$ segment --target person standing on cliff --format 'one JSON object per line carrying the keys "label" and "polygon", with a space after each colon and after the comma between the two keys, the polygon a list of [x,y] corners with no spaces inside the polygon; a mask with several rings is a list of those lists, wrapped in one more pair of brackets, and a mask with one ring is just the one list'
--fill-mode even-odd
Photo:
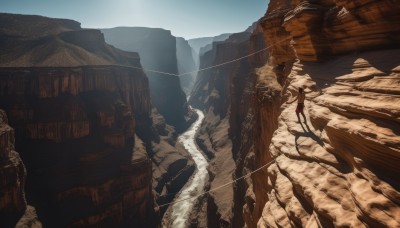
{"label": "person standing on cliff", "polygon": [[304,119],[304,122],[307,122],[305,115],[303,111],[304,107],[305,95],[306,94],[303,89],[303,88],[300,87],[298,90],[298,92],[297,97],[292,101],[287,103],[290,104],[297,100],[298,101],[297,106],[295,111],[298,119],[299,124],[301,122],[299,114],[300,112]]}

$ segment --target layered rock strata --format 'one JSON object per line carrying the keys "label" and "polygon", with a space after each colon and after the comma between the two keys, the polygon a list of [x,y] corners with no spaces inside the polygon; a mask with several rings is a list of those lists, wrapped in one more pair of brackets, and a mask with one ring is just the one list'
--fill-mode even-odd
{"label": "layered rock strata", "polygon": [[[209,170],[211,182],[209,188],[214,188],[229,182],[245,173],[244,167],[248,146],[239,142],[246,142],[251,134],[252,126],[248,124],[247,120],[251,121],[254,114],[250,104],[254,96],[251,90],[256,80],[255,68],[262,65],[265,61],[264,55],[254,55],[249,59],[241,60],[222,67],[201,72],[198,76],[190,101],[194,106],[202,109],[207,114],[197,137],[197,141],[210,160]],[[197,208],[203,211],[206,207],[207,227],[219,227],[240,226],[244,224],[241,213],[244,193],[248,185],[246,182],[240,181],[235,184],[209,194],[208,198],[201,200]],[[214,43],[213,48],[201,58],[202,67],[223,63],[249,54],[264,48],[264,41],[261,28],[252,33],[246,32],[231,35],[226,41]],[[205,224],[200,219],[197,224]]]}
{"label": "layered rock strata", "polygon": [[[400,208],[399,201],[400,181],[398,177],[398,171],[400,141],[398,121],[400,102],[398,87],[399,81],[399,7],[394,1],[270,1],[266,15],[261,20],[265,41],[270,48],[265,56],[269,63],[253,71],[255,75],[246,79],[228,78],[228,71],[221,75],[224,79],[213,77],[213,72],[205,76],[193,98],[192,102],[212,114],[207,116],[198,140],[212,161],[217,161],[218,147],[222,144],[220,139],[226,137],[221,124],[212,125],[225,113],[229,118],[229,136],[233,145],[230,153],[235,161],[234,171],[236,178],[266,165],[263,169],[244,181],[238,181],[234,186],[235,204],[227,206],[234,212],[231,217],[222,217],[223,197],[214,197],[218,192],[211,193],[208,199],[208,211],[218,212],[208,216],[208,225],[214,227],[231,225],[241,227],[240,218],[244,219],[246,227],[330,227],[343,226],[366,227],[398,227]],[[298,122],[294,112],[296,104],[287,102],[295,99],[299,86],[306,90],[305,120]],[[213,180],[226,177],[221,172],[210,172],[215,175]],[[207,57],[212,60],[216,54]],[[225,190],[225,197],[231,190]],[[220,163],[216,167],[226,167]],[[236,70],[234,65],[229,70]],[[230,91],[228,96],[223,91]]]}
{"label": "layered rock strata", "polygon": [[[275,95],[271,94],[267,102],[274,101],[266,108],[259,107],[257,124],[263,126],[273,123],[272,128],[259,131],[260,139],[255,142],[255,149],[262,152],[254,158],[258,163],[256,168],[271,161],[273,163],[257,175],[252,176],[253,185],[248,190],[244,212],[247,227],[288,227],[317,226],[321,227],[350,226],[398,227],[400,208],[398,199],[400,188],[396,165],[399,161],[399,143],[398,121],[400,102],[398,95],[399,69],[399,28],[398,23],[399,7],[392,1],[271,1],[266,16],[262,19],[266,42],[275,45],[270,49],[269,61],[272,71],[263,75],[271,80],[265,87],[269,90],[276,90]],[[308,91],[305,110],[306,118],[299,123],[294,112],[296,105],[284,103],[294,98],[300,86]],[[279,107],[272,112],[266,112],[272,107]],[[341,54],[330,62],[328,59]],[[321,61],[325,63],[308,63]],[[258,95],[260,101],[264,96]]]}
{"label": "layered rock strata", "polygon": [[146,152],[140,156],[136,155],[139,151],[134,150],[136,125],[144,124],[150,110],[149,98],[145,90],[147,81],[143,74],[138,74],[136,70],[128,68],[108,66],[57,68],[4,68],[0,69],[1,105],[9,115],[10,123],[16,130],[16,145],[30,173],[27,184],[28,200],[36,206],[39,216],[46,225],[60,225],[75,226],[121,224],[135,219],[141,222],[150,217],[153,206],[151,183],[152,174],[151,163]]}
{"label": "layered rock strata", "polygon": [[[289,87],[284,93],[290,96],[299,86],[324,88],[323,94],[311,93],[306,102],[306,121],[298,122],[294,114],[295,104],[284,104],[281,108],[282,113],[278,117],[278,129],[274,132],[268,153],[276,161],[267,170],[263,181],[266,185],[265,192],[267,200],[258,223],[258,227],[299,226],[353,226],[396,227],[400,226],[398,218],[400,212],[398,166],[399,159],[400,137],[397,130],[400,102],[398,87],[399,79],[399,63],[394,56],[400,56],[400,50],[387,50],[340,57],[336,60],[317,65],[305,63],[295,63],[288,78]],[[342,70],[337,70],[339,65]]]}
{"label": "layered rock strata", "polygon": [[[25,164],[28,174],[26,189],[27,200],[36,207],[38,215],[45,226],[57,227],[62,226],[75,227],[98,226],[102,227],[117,226],[128,226],[151,227],[156,225],[159,219],[154,211],[156,195],[163,190],[167,193],[177,192],[194,170],[193,163],[183,149],[176,149],[176,137],[174,131],[157,112],[153,111],[147,77],[141,69],[139,54],[122,51],[106,44],[100,31],[80,29],[79,23],[60,19],[53,19],[35,16],[0,14],[0,18],[9,26],[2,28],[0,38],[6,42],[1,42],[0,77],[0,107],[5,110],[9,118],[9,124],[15,128],[16,148]],[[20,221],[21,225],[26,224],[32,213],[32,209],[28,209],[24,220]],[[27,21],[38,22],[31,25],[30,29],[26,29]],[[173,182],[175,189],[164,189]],[[168,159],[161,159],[169,154],[176,154]],[[154,190],[156,186],[162,190]]]}
{"label": "layered rock strata", "polygon": [[15,150],[14,143],[15,143],[14,130],[8,124],[8,119],[6,113],[2,110],[0,110],[0,176],[1,180],[0,203],[0,217],[1,225],[5,227],[13,227],[17,224],[26,224],[26,227],[41,227],[41,223],[38,219],[34,208],[28,205],[26,201],[25,195],[26,169],[19,155]]}
{"label": "layered rock strata", "polygon": [[273,52],[272,56],[277,60],[277,64],[293,59],[293,49],[288,46],[293,46],[297,58],[303,61],[321,61],[335,55],[373,49],[398,47],[400,30],[400,26],[399,13],[400,7],[395,1],[353,1],[341,0],[335,1],[332,0],[328,1],[271,1],[266,14],[262,20],[265,33],[266,40],[271,43],[279,42],[286,38],[286,41],[281,43],[272,48]]}

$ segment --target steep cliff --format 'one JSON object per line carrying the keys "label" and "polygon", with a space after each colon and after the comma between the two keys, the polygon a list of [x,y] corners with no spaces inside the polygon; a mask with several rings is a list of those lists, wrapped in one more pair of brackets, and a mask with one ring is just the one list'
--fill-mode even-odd
{"label": "steep cliff", "polygon": [[165,72],[172,74],[178,74],[177,42],[175,37],[171,35],[171,32],[163,29],[135,27],[117,27],[119,28],[105,29],[100,30],[104,33],[107,42],[112,45],[123,50],[138,52],[141,57],[141,62],[144,68],[152,71],[146,71],[149,81],[150,91],[152,102],[157,109],[165,118],[167,123],[175,127],[178,132],[185,130],[194,122],[196,115],[187,105],[186,96],[181,87],[180,78],[174,75],[161,74],[155,71]]}
{"label": "steep cliff", "polygon": [[189,45],[188,41],[183,38],[177,36],[176,41],[176,53],[178,66],[178,70],[179,74],[185,74],[180,76],[180,80],[182,89],[185,93],[186,95],[190,95],[190,93],[192,90],[195,80],[197,74],[196,69],[197,71],[197,67],[195,62],[194,57],[196,54],[192,47]]}
{"label": "steep cliff", "polygon": [[[39,217],[45,226],[154,226],[158,221],[154,209],[154,199],[158,200],[156,186],[162,190],[172,182],[176,182],[174,192],[181,187],[194,169],[193,163],[183,149],[176,149],[176,140],[172,127],[166,125],[164,119],[151,107],[148,80],[141,68],[139,54],[122,51],[106,44],[100,31],[80,29],[77,22],[70,26],[71,21],[33,16],[2,14],[0,18],[6,18],[5,24],[12,23],[9,29],[1,30],[0,38],[6,42],[0,52],[0,107],[8,113],[9,124],[15,128],[16,141],[15,146],[26,166],[28,174],[26,192],[28,202],[35,206]],[[26,21],[32,21],[31,27],[26,27]],[[161,159],[169,154],[175,154],[168,159]],[[175,166],[183,162],[187,166]],[[46,28],[51,28],[53,32],[48,32]],[[163,170],[154,175],[158,169]],[[37,28],[33,22],[37,21]]]}
{"label": "steep cliff", "polygon": [[[244,209],[244,217],[248,227],[262,227],[317,226],[322,227],[347,226],[396,227],[400,226],[398,218],[400,211],[399,199],[400,183],[397,164],[400,160],[400,141],[398,121],[400,102],[398,86],[400,78],[399,73],[400,62],[399,39],[399,5],[392,1],[271,1],[266,15],[262,20],[266,42],[272,46],[269,52],[270,71],[262,74],[263,78],[269,78],[270,82],[264,83],[267,90],[277,92],[257,95],[261,103],[256,106],[257,119],[256,124],[262,127],[256,129],[255,152],[255,168],[271,162],[273,163],[257,175],[252,175],[252,184],[247,191]],[[298,122],[294,112],[296,105],[287,103],[288,100],[293,100],[300,86],[306,89],[305,115],[307,119]]]}
{"label": "steep cliff", "polygon": [[[242,154],[244,149],[239,147],[239,143],[247,141],[247,135],[253,130],[248,126],[242,125],[245,119],[252,118],[253,113],[251,109],[252,89],[256,80],[255,68],[261,66],[266,61],[262,54],[254,55],[249,59],[245,59],[216,68],[200,72],[197,79],[190,101],[193,106],[201,109],[207,114],[197,137],[198,144],[203,149],[210,160],[209,170],[211,183],[209,188],[214,188],[233,180],[236,176],[240,176],[244,167],[244,161],[246,154]],[[241,181],[236,184],[211,193],[207,198],[202,201],[206,208],[205,218],[207,227],[241,226],[243,222],[240,206],[243,202],[243,196],[246,188]],[[212,49],[204,54],[201,59],[201,67],[205,67],[226,62],[264,48],[263,32],[259,29],[252,34],[248,32],[233,34],[224,42],[214,42]],[[198,224],[206,224],[200,220]]]}
{"label": "steep cliff", "polygon": [[29,227],[41,227],[41,224],[36,215],[34,208],[28,205],[26,201],[24,188],[26,180],[26,172],[25,167],[19,155],[15,150],[14,144],[15,140],[14,135],[14,130],[8,124],[7,114],[2,110],[0,110],[0,176],[1,180],[0,205],[0,217],[1,225],[5,227],[11,227],[18,223],[21,225],[26,225],[30,224]]}
{"label": "steep cliff", "polygon": [[[240,64],[249,61],[248,72],[253,72],[247,76],[229,77],[238,70],[237,63],[212,70],[198,77],[190,102],[206,111],[206,118],[197,140],[211,160],[211,188],[229,182],[232,178],[239,177],[264,166],[260,171],[221,190],[210,193],[207,202],[208,227],[230,226],[241,227],[244,219],[246,227],[328,227],[343,226],[366,227],[399,227],[400,204],[399,200],[400,184],[398,164],[400,160],[400,141],[399,122],[400,92],[399,5],[394,1],[301,1],[271,0],[266,14],[260,21],[268,50],[258,59],[240,60]],[[297,121],[294,99],[300,86],[306,90],[305,112],[306,120]],[[212,65],[219,54],[215,48],[205,54],[203,64]],[[218,154],[226,150],[223,162],[218,163]],[[252,51],[263,49],[260,45]],[[229,125],[225,121],[224,117],[229,119]],[[225,56],[225,61],[231,60]]]}

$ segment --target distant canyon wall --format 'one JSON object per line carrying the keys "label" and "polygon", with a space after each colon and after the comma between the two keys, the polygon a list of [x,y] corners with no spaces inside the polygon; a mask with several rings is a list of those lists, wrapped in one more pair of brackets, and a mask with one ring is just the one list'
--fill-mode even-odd
{"label": "distant canyon wall", "polygon": [[[145,72],[149,79],[150,93],[152,102],[157,109],[165,118],[167,123],[175,127],[178,133],[189,127],[196,117],[196,114],[187,106],[186,96],[181,87],[181,77],[155,72],[156,71],[169,73],[178,75],[179,72],[177,50],[177,44],[179,44],[179,54],[189,51],[184,49],[180,42],[177,43],[177,38],[171,35],[171,32],[163,29],[135,27],[118,27],[110,29],[104,29],[100,30],[104,33],[107,42],[123,50],[138,52],[144,69],[151,70]],[[195,66],[188,65],[192,56],[188,55],[189,59],[183,63],[184,67],[180,70],[187,69],[189,72]]]}
{"label": "distant canyon wall", "polygon": [[185,74],[180,76],[180,81],[181,87],[187,96],[189,96],[191,92],[196,78],[198,65],[197,67],[195,59],[197,55],[194,50],[190,45],[188,41],[181,37],[176,37],[176,51],[178,71],[179,74]]}
{"label": "distant canyon wall", "polygon": [[[254,99],[253,90],[257,77],[254,69],[263,65],[266,60],[264,53],[254,55],[247,59],[240,60],[220,67],[203,71],[199,73],[189,102],[195,107],[202,109],[205,113],[205,117],[196,139],[198,144],[210,160],[209,170],[211,182],[209,188],[214,188],[226,183],[247,172],[245,165],[248,161],[247,154],[248,150],[251,145],[252,129],[251,121],[254,120],[254,111],[251,105]],[[244,202],[244,195],[248,184],[242,180],[234,184],[213,192],[205,199],[200,200],[198,208],[206,208],[206,211],[196,212],[194,214],[205,213],[198,217],[203,217],[205,221],[198,220],[196,225],[211,227],[243,226],[244,222],[242,216],[242,206]],[[214,42],[211,48],[201,58],[201,68],[223,63],[249,54],[264,48],[264,40],[262,30],[258,25],[257,30],[233,34],[224,41]]]}

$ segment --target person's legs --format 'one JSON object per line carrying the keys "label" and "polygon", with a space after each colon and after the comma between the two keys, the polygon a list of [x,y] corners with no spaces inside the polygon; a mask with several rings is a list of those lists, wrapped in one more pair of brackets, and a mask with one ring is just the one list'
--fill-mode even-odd
{"label": "person's legs", "polygon": [[299,113],[297,111],[296,113],[298,120],[299,124],[301,121],[299,115]]}
{"label": "person's legs", "polygon": [[296,108],[296,112],[295,110],[298,120],[299,124],[301,122],[300,118],[299,113],[301,113],[305,121],[306,121],[306,118],[303,112],[304,104],[302,103],[298,103],[297,107]]}
{"label": "person's legs", "polygon": [[[307,122],[306,117],[302,109],[301,113],[304,119],[304,122]],[[300,122],[300,119],[299,120]]]}

